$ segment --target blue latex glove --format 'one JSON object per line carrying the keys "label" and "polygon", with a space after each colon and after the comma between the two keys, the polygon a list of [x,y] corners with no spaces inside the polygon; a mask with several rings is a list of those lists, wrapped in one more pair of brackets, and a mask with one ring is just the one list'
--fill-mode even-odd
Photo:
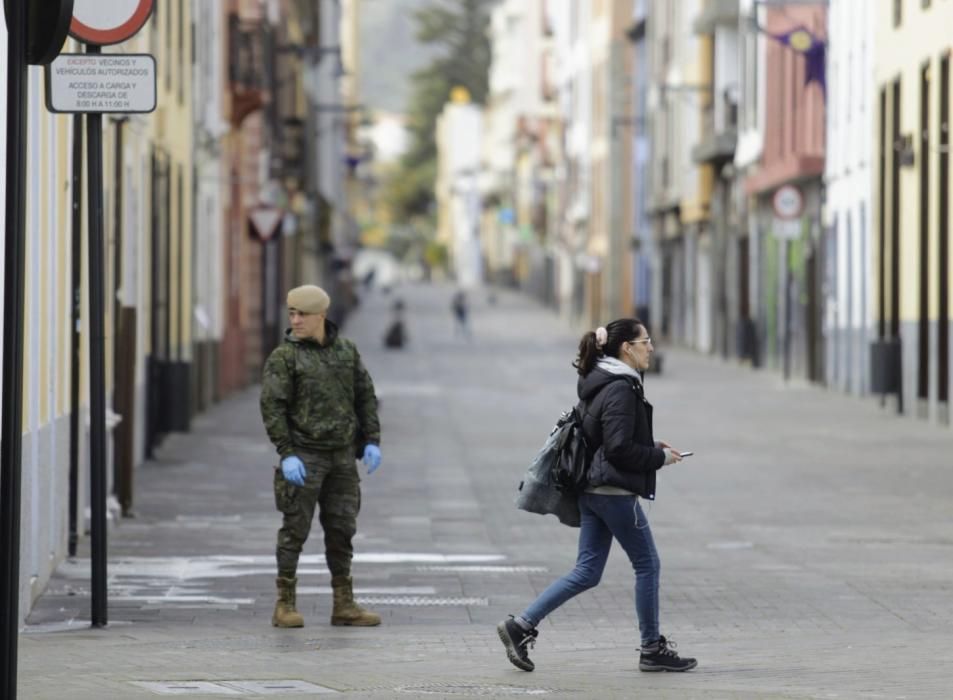
{"label": "blue latex glove", "polygon": [[296,456],[292,455],[283,459],[281,463],[282,472],[285,479],[289,482],[298,486],[303,486],[305,482],[305,467],[302,461]]}
{"label": "blue latex glove", "polygon": [[364,464],[368,466],[368,474],[373,474],[381,464],[381,452],[379,446],[372,444],[368,444],[365,446],[362,460]]}

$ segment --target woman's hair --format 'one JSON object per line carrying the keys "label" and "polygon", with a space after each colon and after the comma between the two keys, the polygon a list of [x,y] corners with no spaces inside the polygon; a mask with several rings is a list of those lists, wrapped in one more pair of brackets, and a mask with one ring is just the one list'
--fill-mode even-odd
{"label": "woman's hair", "polygon": [[573,365],[581,376],[587,376],[596,365],[599,359],[606,356],[619,357],[623,343],[632,341],[640,337],[644,324],[637,318],[616,319],[603,328],[606,334],[604,344],[600,347],[598,343],[596,331],[589,331],[582,336],[579,344],[578,355]]}

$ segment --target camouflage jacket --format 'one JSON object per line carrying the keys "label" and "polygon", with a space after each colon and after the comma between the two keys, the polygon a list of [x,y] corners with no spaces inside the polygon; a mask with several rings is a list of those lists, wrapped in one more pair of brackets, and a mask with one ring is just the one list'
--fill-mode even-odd
{"label": "camouflage jacket", "polygon": [[338,335],[337,326],[326,321],[326,340],[324,346],[311,339],[298,339],[288,329],[284,342],[271,353],[264,366],[260,402],[260,409],[267,433],[282,458],[295,454],[296,449],[313,450],[333,450],[353,447],[360,431],[365,443],[380,444],[380,430],[374,386],[354,343]]}

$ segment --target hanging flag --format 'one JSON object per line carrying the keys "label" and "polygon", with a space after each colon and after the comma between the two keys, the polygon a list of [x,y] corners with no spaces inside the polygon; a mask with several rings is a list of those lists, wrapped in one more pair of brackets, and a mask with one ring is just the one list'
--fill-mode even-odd
{"label": "hanging flag", "polygon": [[820,86],[822,91],[826,96],[826,43],[803,26],[800,26],[785,33],[779,34],[765,32],[769,36],[798,53],[802,54],[805,59],[805,86],[816,81]]}

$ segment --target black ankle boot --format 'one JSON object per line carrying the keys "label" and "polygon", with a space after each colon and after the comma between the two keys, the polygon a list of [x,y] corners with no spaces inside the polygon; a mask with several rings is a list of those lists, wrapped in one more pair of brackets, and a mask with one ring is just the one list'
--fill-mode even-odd
{"label": "black ankle boot", "polygon": [[697,666],[697,660],[689,657],[680,657],[674,649],[678,645],[661,635],[655,644],[644,646],[640,652],[639,671],[664,671],[679,672],[691,670]]}
{"label": "black ankle boot", "polygon": [[538,633],[537,628],[524,629],[511,615],[510,618],[501,622],[497,626],[497,632],[506,650],[507,656],[511,663],[522,670],[529,672],[533,671],[535,666],[528,656],[527,647],[533,647]]}

